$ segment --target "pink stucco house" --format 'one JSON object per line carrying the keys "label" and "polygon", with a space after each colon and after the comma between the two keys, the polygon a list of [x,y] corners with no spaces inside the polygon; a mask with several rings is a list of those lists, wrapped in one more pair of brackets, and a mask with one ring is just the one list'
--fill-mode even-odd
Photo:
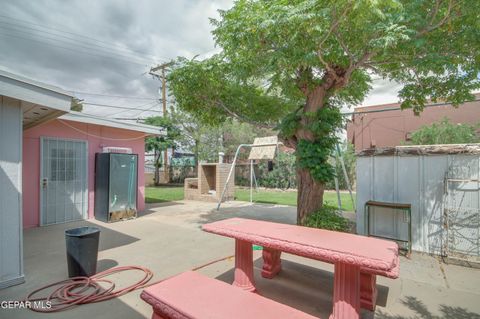
{"label": "pink stucco house", "polygon": [[[128,189],[128,198],[133,198],[132,203],[139,212],[145,208],[144,191],[144,140],[146,136],[163,134],[158,127],[118,121],[71,111],[72,94],[62,89],[0,69],[0,289],[24,282],[23,261],[23,228],[62,223],[94,217],[95,187],[95,154],[107,151],[132,152],[126,157],[135,159],[136,166],[129,164],[127,172],[133,176],[138,176]],[[120,175],[118,171],[125,171],[124,166],[119,168],[111,175]]]}
{"label": "pink stucco house", "polygon": [[[23,194],[29,194],[23,197],[23,227],[27,228],[82,219],[93,218],[94,214],[95,191],[94,187],[95,177],[95,154],[100,153],[106,148],[130,149],[132,153],[138,156],[138,167],[137,207],[138,211],[143,211],[145,207],[144,180],[144,141],[146,136],[160,134],[159,129],[152,126],[135,123],[127,123],[71,111],[67,114],[38,126],[25,130],[23,134]],[[53,218],[40,218],[48,214]],[[52,157],[53,152],[58,157]]]}

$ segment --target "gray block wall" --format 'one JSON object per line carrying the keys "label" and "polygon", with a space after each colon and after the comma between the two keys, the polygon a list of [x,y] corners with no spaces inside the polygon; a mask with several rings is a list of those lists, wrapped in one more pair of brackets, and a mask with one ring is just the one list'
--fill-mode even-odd
{"label": "gray block wall", "polygon": [[23,257],[22,247],[23,245],[22,216],[22,111],[20,101],[6,97],[0,95],[0,289],[23,282]]}

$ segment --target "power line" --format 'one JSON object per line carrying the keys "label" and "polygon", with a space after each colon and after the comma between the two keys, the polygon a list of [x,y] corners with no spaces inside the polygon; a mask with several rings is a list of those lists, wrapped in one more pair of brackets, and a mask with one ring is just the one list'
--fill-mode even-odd
{"label": "power line", "polygon": [[[97,106],[103,107],[121,109],[128,110],[145,111],[142,109],[137,108],[139,107],[131,107],[119,106],[107,104],[95,103],[91,103],[83,102],[82,104],[86,105]],[[149,112],[162,113],[161,111],[155,111],[153,110]],[[150,104],[149,102],[147,105]]]}
{"label": "power line", "polygon": [[[141,60],[149,61],[149,62],[154,60],[151,58],[144,58],[133,55],[129,52],[121,53],[116,53],[111,50],[119,51],[118,49],[110,47],[102,46],[92,43],[82,42],[77,39],[59,34],[38,29],[28,27],[24,26],[18,26],[14,25],[13,27],[9,26],[2,26],[1,24],[10,24],[9,22],[1,21],[0,19],[0,28],[5,30],[10,31],[23,33],[29,35],[43,37],[43,38],[71,45],[73,45],[91,50],[95,50],[99,52],[104,53],[114,54],[122,57],[133,58]],[[37,32],[28,31],[15,28],[24,28],[31,29]],[[49,34],[54,36],[53,38],[46,36],[43,33]],[[74,42],[71,42],[57,38],[58,37],[63,38]]]}
{"label": "power line", "polygon": [[[136,110],[125,110],[115,113],[116,117],[117,115],[125,113],[130,112],[134,111],[132,112],[142,111],[138,114],[144,113],[142,112],[148,111],[155,107],[159,105],[159,102],[157,101],[153,101],[155,102],[150,102],[146,104],[139,106],[138,106]],[[144,109],[141,107],[145,107],[143,106],[149,106],[148,108]],[[137,116],[136,114],[135,116]]]}
{"label": "power line", "polygon": [[71,47],[66,47],[62,46],[52,43],[43,41],[33,38],[23,37],[16,35],[5,33],[1,33],[0,31],[0,36],[5,36],[19,39],[23,39],[25,40],[38,42],[42,44],[51,46],[71,51],[72,52],[79,54],[85,54],[97,57],[112,59],[120,60],[121,61],[138,65],[146,66],[149,64],[147,63],[142,63],[123,58],[107,55],[103,55],[84,51],[80,51]]}
{"label": "power line", "polygon": [[[95,42],[105,44],[110,48],[119,51],[123,51],[129,53],[133,53],[136,55],[142,55],[146,57],[150,60],[153,58],[156,59],[156,57],[150,54],[140,51],[119,47],[118,44],[101,40],[78,33],[62,30],[39,24],[33,23],[30,21],[20,19],[0,14],[0,18],[18,21],[22,24],[20,24],[7,21],[0,21],[0,23],[4,23],[19,27],[26,28],[68,38],[66,36],[30,27],[28,25],[39,27],[45,29],[50,30],[61,33],[68,34],[80,37],[86,39],[91,42]],[[91,44],[97,46],[104,47],[97,44]],[[21,25],[23,24],[27,25],[27,26]],[[73,40],[79,40],[78,38]],[[162,60],[167,60],[166,58]]]}
{"label": "power line", "polygon": [[101,93],[85,92],[73,90],[68,90],[66,91],[71,92],[75,94],[85,95],[92,96],[100,96],[105,97],[122,98],[126,99],[143,100],[152,100],[161,101],[161,99],[160,98],[150,97],[132,96],[118,95],[113,95]]}
{"label": "power line", "polygon": [[89,52],[83,51],[74,51],[78,52],[90,54],[102,55],[109,58],[120,58],[130,62],[135,62],[131,60],[131,59],[140,64],[148,64],[153,62],[153,60],[150,60],[139,57],[124,54],[116,53],[110,50],[102,48],[96,48],[89,45],[82,45],[82,43],[72,42],[67,41],[60,39],[39,34],[32,33],[27,31],[5,28],[4,26],[0,26],[0,28],[7,32],[4,34],[14,37],[23,38],[18,33],[24,34],[34,38],[26,38],[29,40],[33,40],[37,42],[52,44],[51,42],[40,41],[38,38],[40,38],[52,41],[55,43],[65,44],[70,46],[79,48],[89,50]]}

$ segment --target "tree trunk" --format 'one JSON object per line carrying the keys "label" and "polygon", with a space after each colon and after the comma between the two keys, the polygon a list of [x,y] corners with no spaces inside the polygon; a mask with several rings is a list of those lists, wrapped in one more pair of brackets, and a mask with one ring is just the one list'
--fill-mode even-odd
{"label": "tree trunk", "polygon": [[[297,185],[298,190],[297,201],[297,225],[303,225],[308,215],[313,213],[321,208],[323,204],[324,184],[314,179],[309,170],[302,168],[297,165]],[[312,112],[316,112],[324,106],[325,102],[326,90],[324,86],[319,86],[310,92],[307,97],[306,103],[303,109],[304,112],[300,121],[301,127],[296,130],[295,137],[295,141],[305,140],[312,141],[315,139],[313,132],[306,128],[311,120],[306,114]],[[328,83],[328,78],[324,81]]]}
{"label": "tree trunk", "polygon": [[154,178],[154,182],[155,186],[158,186],[160,183],[160,174],[159,170],[160,166],[160,160],[161,152],[155,150],[154,161],[155,173]]}
{"label": "tree trunk", "polygon": [[298,186],[297,205],[297,225],[303,225],[308,215],[316,211],[322,207],[323,203],[324,185],[321,183],[315,180],[307,169],[297,168],[297,182]]}

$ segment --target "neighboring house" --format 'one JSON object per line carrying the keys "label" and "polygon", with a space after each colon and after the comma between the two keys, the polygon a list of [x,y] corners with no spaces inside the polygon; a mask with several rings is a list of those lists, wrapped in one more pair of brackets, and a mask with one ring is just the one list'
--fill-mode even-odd
{"label": "neighboring house", "polygon": [[[73,96],[61,89],[1,70],[0,71],[0,266],[0,289],[23,282],[23,228],[52,223],[61,223],[80,219],[93,217],[94,186],[94,157],[96,152],[101,152],[104,146],[127,147],[139,155],[138,170],[138,210],[144,209],[143,160],[145,136],[161,134],[159,128],[138,124],[125,124],[121,122],[74,112],[69,113]],[[57,190],[54,195],[54,200],[48,201],[50,207],[41,207],[48,193],[48,182],[40,179],[48,169],[56,171],[56,181],[70,181],[62,184],[67,188]],[[55,219],[46,223],[40,218],[43,213],[50,214],[53,207],[56,211]],[[48,152],[47,149],[61,151]],[[70,174],[78,169],[76,174]]]}
{"label": "neighboring house", "polygon": [[358,107],[354,109],[354,113],[351,120],[347,125],[347,135],[348,141],[354,145],[356,153],[367,148],[386,147],[392,147],[400,145],[408,141],[412,132],[425,125],[429,125],[446,117],[453,123],[458,123],[477,124],[480,120],[480,94],[476,94],[474,101],[465,103],[455,108],[450,104],[434,104],[426,106],[424,110],[419,116],[415,116],[412,109],[400,110],[400,103],[379,105],[364,107]]}

